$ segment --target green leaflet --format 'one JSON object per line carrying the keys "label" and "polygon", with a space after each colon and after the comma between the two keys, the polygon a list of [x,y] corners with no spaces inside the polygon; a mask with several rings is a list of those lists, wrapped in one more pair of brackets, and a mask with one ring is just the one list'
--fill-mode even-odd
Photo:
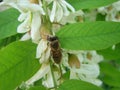
{"label": "green leaflet", "polygon": [[33,87],[32,87],[29,89],[27,90],[46,90],[46,88],[42,86],[35,86]]}
{"label": "green leaflet", "polygon": [[69,25],[68,25],[60,29],[56,34],[59,38],[60,43],[62,48],[73,50],[98,50],[107,48],[111,46],[120,42],[120,23],[114,22],[109,22],[100,21],[96,22],[92,22],[78,23],[73,24]]}
{"label": "green leaflet", "polygon": [[105,60],[119,60],[120,58],[120,44],[115,45],[115,47],[113,50],[112,47],[105,49],[97,51],[98,53],[99,54],[103,56],[104,56]]}
{"label": "green leaflet", "polygon": [[85,82],[80,80],[70,80],[63,82],[59,87],[57,90],[104,90],[102,89],[101,88],[94,85],[90,83]]}
{"label": "green leaflet", "polygon": [[21,42],[17,41],[19,42],[15,42],[0,50],[0,90],[13,90],[19,85],[23,82],[27,80],[33,76],[40,67],[38,60],[35,59],[36,44],[35,46],[33,43],[29,42]]}
{"label": "green leaflet", "polygon": [[0,39],[5,39],[3,38],[9,37],[13,35],[17,34],[17,27],[19,23],[17,20],[19,13],[17,10],[13,9],[10,9],[6,10],[2,12],[0,12]]}
{"label": "green leaflet", "polygon": [[110,90],[120,90],[120,88],[116,87],[118,88],[113,88]]}
{"label": "green leaflet", "polygon": [[114,2],[119,1],[117,0],[67,0],[76,10],[85,9],[91,9],[99,7],[108,5],[113,3]]}
{"label": "green leaflet", "polygon": [[103,61],[100,65],[100,69],[102,74],[104,77],[102,77],[102,81],[106,84],[111,86],[112,88],[112,86],[115,87],[119,87],[120,89],[120,77],[119,79],[120,75],[120,72],[117,68],[113,67],[110,63],[104,62]]}

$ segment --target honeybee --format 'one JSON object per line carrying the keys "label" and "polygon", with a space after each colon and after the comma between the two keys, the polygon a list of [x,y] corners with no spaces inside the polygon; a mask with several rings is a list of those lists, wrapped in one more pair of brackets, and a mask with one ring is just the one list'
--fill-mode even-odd
{"label": "honeybee", "polygon": [[57,36],[47,36],[47,41],[48,39],[51,49],[51,54],[53,59],[56,64],[60,64],[62,56],[61,50],[58,38]]}

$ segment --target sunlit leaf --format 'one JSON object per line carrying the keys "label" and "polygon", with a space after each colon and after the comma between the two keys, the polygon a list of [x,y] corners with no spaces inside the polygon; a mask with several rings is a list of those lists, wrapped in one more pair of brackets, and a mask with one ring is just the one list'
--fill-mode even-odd
{"label": "sunlit leaf", "polygon": [[120,42],[120,23],[114,22],[109,22],[100,21],[96,22],[91,22],[81,23],[77,23],[69,25],[66,26],[60,29],[56,34],[58,37],[62,48],[74,50],[98,50],[107,48],[111,46]]}
{"label": "sunlit leaf", "polygon": [[33,87],[32,87],[29,89],[27,90],[46,90],[46,88],[42,86],[35,86]]}
{"label": "sunlit leaf", "polygon": [[101,50],[98,51],[99,54],[104,56],[105,60],[115,60],[120,59],[120,45],[115,45],[115,48],[110,47],[110,48],[105,49]]}
{"label": "sunlit leaf", "polygon": [[1,49],[0,52],[0,90],[13,90],[19,85],[23,82],[27,80],[35,74],[40,67],[38,60],[35,59],[35,57],[36,45],[31,43],[32,42],[15,42],[11,44],[6,47]]}
{"label": "sunlit leaf", "polygon": [[7,10],[6,10],[2,12],[0,12],[0,39],[3,39],[10,36],[17,34],[17,27],[19,23],[17,19],[19,15],[19,12],[17,10],[13,9],[9,9]]}
{"label": "sunlit leaf", "polygon": [[70,80],[63,82],[59,87],[57,90],[103,90],[101,88],[94,85],[90,83],[85,82],[80,80]]}
{"label": "sunlit leaf", "polygon": [[120,75],[120,71],[114,67],[109,63],[106,63],[104,62],[100,64],[101,70],[101,72],[103,75],[102,79],[104,83],[106,83],[108,85],[116,87],[120,87],[120,77],[119,79]]}
{"label": "sunlit leaf", "polygon": [[83,9],[88,9],[95,8],[108,5],[113,3],[114,2],[119,1],[117,0],[67,0],[76,10]]}

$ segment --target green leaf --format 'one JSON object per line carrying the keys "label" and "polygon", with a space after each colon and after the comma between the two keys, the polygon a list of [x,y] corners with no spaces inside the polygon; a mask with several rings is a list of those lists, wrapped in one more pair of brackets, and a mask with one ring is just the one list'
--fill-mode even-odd
{"label": "green leaf", "polygon": [[40,79],[34,82],[34,86],[41,86],[42,84],[42,79]]}
{"label": "green leaf", "polygon": [[99,54],[103,56],[104,56],[105,60],[115,60],[120,59],[120,44],[119,47],[117,44],[115,48],[116,49],[112,49],[112,47],[110,48],[105,49],[97,51],[98,53]]}
{"label": "green leaf", "polygon": [[39,61],[35,59],[36,45],[30,42],[22,42],[18,41],[20,42],[15,42],[0,50],[0,90],[13,90],[19,85],[23,82],[27,80],[33,76],[37,71],[40,68]]}
{"label": "green leaf", "polygon": [[113,3],[119,0],[67,0],[76,10],[83,9],[91,9],[99,7],[108,5]]}
{"label": "green leaf", "polygon": [[94,85],[90,83],[84,82],[80,80],[70,80],[63,82],[59,87],[57,90],[103,90],[101,88]]}
{"label": "green leaf", "polygon": [[13,9],[10,9],[6,10],[2,12],[0,12],[0,39],[4,39],[4,38],[17,34],[17,27],[19,23],[17,20],[19,13],[17,10]]}
{"label": "green leaf", "polygon": [[46,90],[46,88],[42,86],[35,86],[33,87],[32,87],[29,89],[27,90]]}
{"label": "green leaf", "polygon": [[120,90],[120,88],[113,88],[110,90]]}
{"label": "green leaf", "polygon": [[16,34],[16,35],[3,39],[0,40],[0,49],[6,46],[11,43],[20,39],[22,35],[20,34]]}
{"label": "green leaf", "polygon": [[114,22],[109,22],[100,21],[96,22],[91,22],[81,23],[77,23],[69,25],[66,26],[60,29],[56,34],[58,37],[62,48],[74,50],[98,50],[107,48],[111,46],[120,42],[120,23]]}
{"label": "green leaf", "polygon": [[110,86],[119,87],[120,87],[120,77],[119,79],[120,75],[120,72],[117,68],[113,67],[110,63],[104,62],[100,64],[101,73],[103,74],[102,81],[103,79],[103,82]]}
{"label": "green leaf", "polygon": [[105,21],[105,15],[103,15],[99,13],[98,13],[96,17],[96,21]]}
{"label": "green leaf", "polygon": [[69,80],[70,76],[70,70],[69,70],[64,74],[63,74],[62,78],[65,80]]}

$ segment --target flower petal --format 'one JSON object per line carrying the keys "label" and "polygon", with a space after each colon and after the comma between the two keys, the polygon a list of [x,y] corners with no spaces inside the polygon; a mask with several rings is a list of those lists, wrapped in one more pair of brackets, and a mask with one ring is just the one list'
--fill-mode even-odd
{"label": "flower petal", "polygon": [[60,2],[61,5],[63,9],[65,17],[66,15],[67,17],[70,13],[69,10],[68,10],[66,5],[64,3]]}
{"label": "flower petal", "polygon": [[29,11],[34,12],[38,12],[44,15],[45,13],[41,6],[36,4],[26,3],[20,3],[19,6],[20,9],[26,12]]}
{"label": "flower petal", "polygon": [[26,82],[27,85],[31,85],[32,84],[36,81],[40,79],[44,76],[46,75],[44,74],[47,74],[50,70],[50,65],[48,64],[42,64],[42,65],[38,72],[31,78],[27,81]]}
{"label": "flower petal", "polygon": [[43,52],[46,50],[47,46],[47,41],[42,39],[39,43],[37,47],[36,58],[40,58]]}
{"label": "flower petal", "polygon": [[21,13],[18,18],[18,21],[22,22],[23,21],[27,18],[27,13]]}
{"label": "flower petal", "polygon": [[50,16],[50,21],[53,22],[55,17],[56,9],[57,8],[56,5],[57,2],[55,1],[54,0],[52,10]]}
{"label": "flower petal", "polygon": [[41,83],[48,88],[50,88],[54,87],[53,78],[51,72],[51,71],[46,75],[48,76],[44,78],[48,78],[46,80]]}
{"label": "flower petal", "polygon": [[75,9],[72,7],[74,6],[72,6],[64,0],[61,0],[68,8],[69,9],[73,12],[75,12]]}
{"label": "flower petal", "polygon": [[51,48],[50,50],[49,46],[42,55],[40,59],[40,63],[47,63],[49,59],[50,55]]}
{"label": "flower petal", "polygon": [[34,12],[36,13],[33,13],[33,17],[31,27],[31,36],[32,40],[37,41],[41,40],[40,39],[40,33],[41,19],[40,14],[38,12]]}
{"label": "flower petal", "polygon": [[20,40],[21,41],[25,41],[30,39],[31,37],[29,33],[29,32],[25,34],[24,34]]}
{"label": "flower petal", "polygon": [[56,21],[58,22],[62,19],[63,15],[63,10],[59,3],[57,3],[57,7],[56,16]]}
{"label": "flower petal", "polygon": [[31,19],[31,13],[29,12],[25,14],[27,15],[27,17],[24,22],[20,24],[17,28],[17,32],[20,33],[24,33],[30,31]]}

